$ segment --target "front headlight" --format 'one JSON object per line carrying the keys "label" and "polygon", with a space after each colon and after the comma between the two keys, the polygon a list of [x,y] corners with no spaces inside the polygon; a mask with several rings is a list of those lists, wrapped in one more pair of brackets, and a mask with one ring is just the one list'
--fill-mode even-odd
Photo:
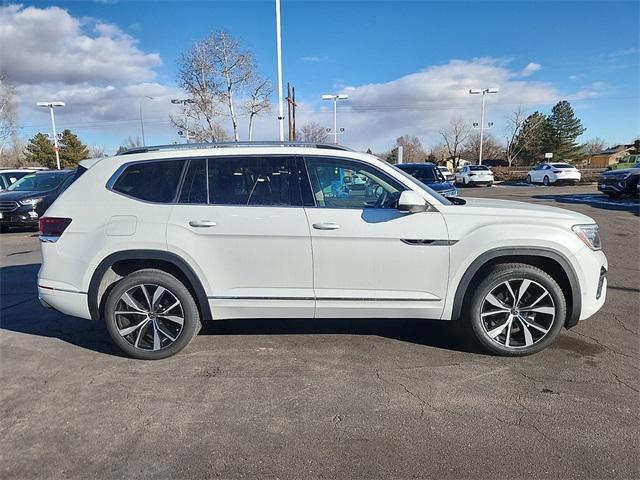
{"label": "front headlight", "polygon": [[32,198],[29,198],[21,200],[18,202],[22,205],[29,205],[34,206],[42,202],[44,198],[40,197],[36,197]]}
{"label": "front headlight", "polygon": [[571,228],[576,234],[587,246],[593,250],[600,250],[602,246],[599,234],[599,227],[595,224],[589,224],[587,225],[575,225]]}

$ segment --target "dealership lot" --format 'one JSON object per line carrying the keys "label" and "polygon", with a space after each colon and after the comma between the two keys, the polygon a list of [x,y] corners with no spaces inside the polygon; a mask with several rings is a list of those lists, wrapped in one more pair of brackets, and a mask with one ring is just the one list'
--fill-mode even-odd
{"label": "dealership lot", "polygon": [[0,359],[3,450],[0,472],[3,478],[126,477],[200,478],[204,477],[387,478],[447,477],[452,478],[638,478],[639,393],[640,221],[638,200],[609,201],[590,185],[571,187],[503,186],[461,189],[461,196],[479,196],[543,203],[590,214],[599,224],[610,266],[608,300],[598,315],[563,333],[552,348],[530,357],[515,359],[486,356],[466,343],[453,325],[442,322],[362,320],[223,321],[210,325],[181,355],[158,362],[142,362],[121,357],[100,325],[41,309],[35,296],[35,277],[41,257],[34,232],[2,234]]}

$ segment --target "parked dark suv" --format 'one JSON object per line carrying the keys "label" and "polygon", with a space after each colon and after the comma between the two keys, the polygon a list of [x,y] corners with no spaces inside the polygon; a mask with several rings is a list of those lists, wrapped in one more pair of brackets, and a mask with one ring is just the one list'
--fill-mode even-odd
{"label": "parked dark suv", "polygon": [[26,175],[11,185],[4,191],[0,192],[0,227],[3,231],[12,226],[37,226],[40,217],[61,193],[81,174],[80,168],[76,170],[42,171]]}
{"label": "parked dark suv", "polygon": [[638,195],[638,187],[640,176],[640,162],[637,162],[632,168],[616,169],[603,172],[600,176],[598,182],[598,190],[606,194],[611,197],[615,197],[625,195]]}
{"label": "parked dark suv", "polygon": [[407,173],[445,197],[454,197],[458,195],[458,192],[455,186],[451,183],[447,181],[442,173],[434,163],[428,162],[424,163],[410,163],[398,164],[395,166]]}

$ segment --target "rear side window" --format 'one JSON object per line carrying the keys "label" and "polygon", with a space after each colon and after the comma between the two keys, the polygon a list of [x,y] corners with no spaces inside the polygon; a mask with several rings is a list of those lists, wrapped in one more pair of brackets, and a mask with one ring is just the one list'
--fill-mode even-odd
{"label": "rear side window", "polygon": [[292,157],[221,157],[208,159],[208,173],[209,203],[220,205],[277,206],[301,206],[300,177],[296,159]]}
{"label": "rear side window", "polygon": [[161,161],[145,162],[133,164],[125,168],[112,187],[113,190],[141,200],[160,203],[167,203],[172,202],[175,198],[183,166],[185,162],[180,160],[172,160],[170,161]]}
{"label": "rear side window", "polygon": [[206,159],[192,159],[189,163],[182,186],[179,198],[179,203],[196,204],[204,204],[208,203],[207,190]]}

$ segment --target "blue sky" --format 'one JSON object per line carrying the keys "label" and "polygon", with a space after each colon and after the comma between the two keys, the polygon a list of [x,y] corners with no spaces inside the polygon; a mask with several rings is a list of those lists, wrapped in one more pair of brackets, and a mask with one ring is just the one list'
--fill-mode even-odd
{"label": "blue sky", "polygon": [[[386,149],[402,133],[417,134],[427,146],[439,142],[438,133],[456,115],[476,121],[479,98],[466,95],[464,85],[491,86],[486,82],[500,82],[501,93],[488,100],[488,119],[495,121],[494,136],[503,137],[504,117],[521,103],[524,109],[548,112],[555,101],[568,97],[587,129],[583,139],[599,136],[611,143],[628,142],[639,135],[639,2],[528,2],[512,1],[490,2],[391,2],[296,2],[282,1],[284,77],[296,85],[301,121],[329,122],[327,107],[319,100],[320,94],[343,90],[353,97],[343,107],[344,143],[360,148]],[[117,104],[117,95],[102,97],[106,90],[129,92],[119,98],[131,98],[147,87],[158,99],[143,103],[149,114],[148,141],[162,144],[175,138],[166,120],[171,108],[162,95],[175,92],[176,60],[181,52],[213,30],[226,29],[254,52],[262,75],[276,81],[273,1],[249,2],[173,2],[85,1],[81,2],[24,2],[23,7],[14,7],[12,23],[28,22],[23,10],[30,5],[43,14],[65,15],[79,23],[66,33],[71,43],[74,36],[110,39],[120,51],[132,48],[131,57],[117,61],[126,66],[131,59],[132,70],[115,79],[99,70],[79,80],[44,71],[40,80],[12,71],[15,67],[2,62],[8,51],[0,49],[0,70],[19,87],[24,136],[46,128],[47,116],[32,107],[35,96],[54,94],[77,99],[76,107],[60,113],[60,123],[75,127],[87,142],[113,148],[129,133],[134,136],[138,104],[120,107],[122,128],[117,128],[118,114],[109,111],[109,98]],[[277,127],[275,115],[261,119],[257,129],[264,138],[273,138]],[[105,108],[81,108],[87,97],[73,90],[94,91]],[[64,44],[56,57],[63,63],[66,57]],[[423,107],[405,112],[404,106],[417,104]],[[105,67],[118,70],[118,63]]]}

